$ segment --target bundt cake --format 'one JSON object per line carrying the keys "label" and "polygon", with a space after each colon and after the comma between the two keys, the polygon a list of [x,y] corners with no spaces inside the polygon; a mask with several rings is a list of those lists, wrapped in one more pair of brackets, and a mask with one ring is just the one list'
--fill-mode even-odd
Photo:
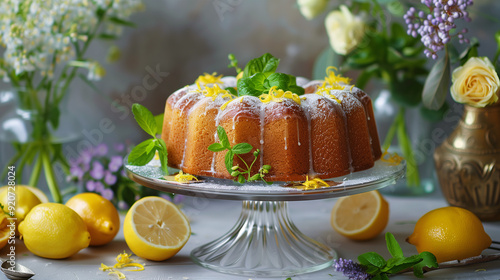
{"label": "bundt cake", "polygon": [[[251,165],[251,174],[258,173],[265,164],[272,167],[265,176],[265,181],[304,181],[308,178],[331,178],[370,168],[381,155],[380,146],[371,101],[368,95],[360,89],[348,84],[348,80],[337,75],[329,68],[327,78],[322,81],[308,81],[301,77],[298,86],[294,77],[282,73],[278,86],[263,82],[267,89],[259,95],[236,95],[244,91],[252,91],[239,86],[242,79],[253,77],[258,74],[245,73],[241,79],[206,74],[199,77],[195,84],[179,89],[169,96],[166,102],[162,135],[168,149],[168,165],[189,174],[229,179],[235,179],[225,161],[227,151],[213,152],[207,148],[212,144],[218,142],[217,127],[222,127],[226,132],[231,146],[240,143],[249,143],[253,148],[252,152],[234,156],[234,165],[241,166],[248,165],[255,160],[255,164]],[[305,93],[301,95],[297,94],[301,89]]]}

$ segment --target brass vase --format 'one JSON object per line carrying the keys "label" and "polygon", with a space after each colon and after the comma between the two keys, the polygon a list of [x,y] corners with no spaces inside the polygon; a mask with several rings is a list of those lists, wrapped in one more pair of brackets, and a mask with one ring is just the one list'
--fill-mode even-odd
{"label": "brass vase", "polygon": [[443,194],[450,205],[464,208],[473,212],[482,220],[488,221],[500,220],[500,105],[490,106],[483,108],[477,108],[465,105],[462,118],[454,131],[434,152],[434,158],[438,177]]}

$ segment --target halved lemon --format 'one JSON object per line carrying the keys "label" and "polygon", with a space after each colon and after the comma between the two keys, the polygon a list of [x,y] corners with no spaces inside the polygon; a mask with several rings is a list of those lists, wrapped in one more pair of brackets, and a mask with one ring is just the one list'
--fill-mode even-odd
{"label": "halved lemon", "polygon": [[331,216],[331,225],[337,232],[346,237],[355,240],[367,240],[373,238],[382,232],[387,225],[389,218],[389,206],[387,202],[378,191],[372,191],[340,198],[339,198],[332,209]]}
{"label": "halved lemon", "polygon": [[178,253],[187,242],[191,233],[189,222],[185,216],[177,206],[169,201],[160,197],[145,197],[135,202],[127,213],[124,223],[124,236],[127,244],[134,254],[140,257],[151,260],[158,261],[166,260]]}

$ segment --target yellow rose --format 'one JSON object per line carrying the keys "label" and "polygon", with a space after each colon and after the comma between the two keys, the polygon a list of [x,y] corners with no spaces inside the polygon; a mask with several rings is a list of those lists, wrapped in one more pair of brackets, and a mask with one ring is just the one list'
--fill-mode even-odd
{"label": "yellow rose", "polygon": [[497,102],[499,98],[498,94],[500,86],[500,81],[493,65],[487,57],[472,57],[462,66],[454,70],[452,76],[452,80],[451,95],[456,102],[463,103],[476,107],[483,107]]}
{"label": "yellow rose", "polygon": [[325,20],[325,24],[332,48],[337,54],[345,55],[352,51],[360,42],[364,36],[365,24],[362,17],[353,15],[345,5],[341,5],[340,10],[336,10],[329,13]]}
{"label": "yellow rose", "polygon": [[301,13],[306,19],[311,20],[325,10],[326,6],[327,6],[328,0],[297,0],[297,3],[299,7],[299,9]]}

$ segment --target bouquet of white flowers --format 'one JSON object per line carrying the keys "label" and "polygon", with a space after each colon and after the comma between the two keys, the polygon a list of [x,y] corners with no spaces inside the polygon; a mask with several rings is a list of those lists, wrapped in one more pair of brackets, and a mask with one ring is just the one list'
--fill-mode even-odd
{"label": "bouquet of white flowers", "polygon": [[[28,184],[35,186],[39,179],[42,167],[45,171],[46,179],[54,201],[61,202],[61,196],[54,175],[53,164],[59,162],[68,170],[69,166],[64,157],[60,156],[60,146],[52,133],[58,128],[60,117],[60,104],[74,78],[78,77],[87,82],[101,78],[105,73],[104,68],[96,61],[86,57],[86,52],[94,38],[115,39],[120,33],[123,26],[134,26],[127,19],[134,12],[142,8],[142,0],[1,0],[0,5],[0,44],[4,48],[3,56],[0,60],[0,76],[4,81],[12,84],[20,108],[34,113],[31,122],[32,131],[28,138],[12,141],[17,152],[7,166],[16,166],[19,174],[26,165],[33,164],[33,170]],[[87,70],[87,75],[78,72],[82,68]],[[116,48],[112,48],[114,54],[116,58]]]}

